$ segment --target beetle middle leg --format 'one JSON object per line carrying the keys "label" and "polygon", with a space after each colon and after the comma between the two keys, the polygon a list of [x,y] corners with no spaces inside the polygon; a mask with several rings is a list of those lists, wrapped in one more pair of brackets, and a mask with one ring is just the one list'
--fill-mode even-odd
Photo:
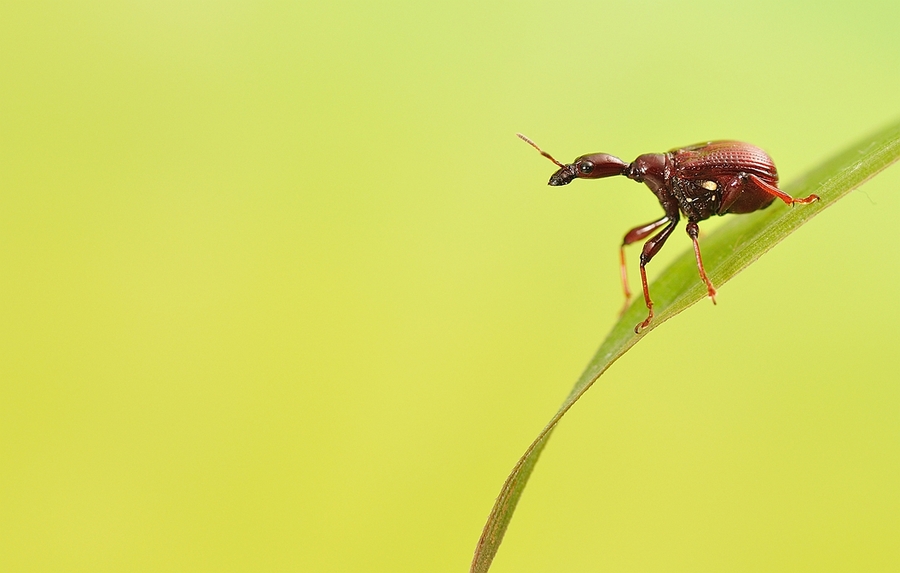
{"label": "beetle middle leg", "polygon": [[645,267],[661,248],[672,232],[677,224],[679,218],[666,216],[664,219],[668,219],[668,224],[656,235],[644,243],[643,249],[640,258],[640,270],[644,297],[648,312],[647,318],[642,322],[635,326],[634,332],[639,334],[641,330],[649,325],[654,315],[653,310],[653,304],[650,297],[648,284]]}
{"label": "beetle middle leg", "polygon": [[624,247],[645,238],[670,220],[669,216],[665,216],[657,220],[631,229],[624,237],[620,250],[620,273],[625,300],[622,308],[620,312],[620,316],[627,310],[631,295],[628,282],[627,271]]}
{"label": "beetle middle leg", "polygon": [[716,290],[706,274],[702,260],[698,240],[699,232],[699,228],[696,222],[692,221],[689,221],[686,226],[686,231],[693,243],[695,256],[699,271],[700,276],[706,285],[708,291],[708,295],[714,304],[716,303]]}

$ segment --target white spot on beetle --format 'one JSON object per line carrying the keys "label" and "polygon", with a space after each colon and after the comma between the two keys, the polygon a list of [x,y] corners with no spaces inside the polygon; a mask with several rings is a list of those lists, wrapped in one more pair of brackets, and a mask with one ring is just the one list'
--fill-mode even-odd
{"label": "white spot on beetle", "polygon": [[707,180],[708,181],[704,181],[699,185],[702,187],[707,190],[711,191],[715,191],[718,187],[717,183],[715,181]]}

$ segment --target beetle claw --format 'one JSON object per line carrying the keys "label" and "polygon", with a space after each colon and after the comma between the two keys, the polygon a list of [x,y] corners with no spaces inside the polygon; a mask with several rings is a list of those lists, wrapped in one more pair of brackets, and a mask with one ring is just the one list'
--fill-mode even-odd
{"label": "beetle claw", "polygon": [[654,316],[652,308],[650,308],[649,313],[646,319],[640,323],[635,326],[634,330],[635,334],[640,334],[643,329],[647,328],[650,324]]}

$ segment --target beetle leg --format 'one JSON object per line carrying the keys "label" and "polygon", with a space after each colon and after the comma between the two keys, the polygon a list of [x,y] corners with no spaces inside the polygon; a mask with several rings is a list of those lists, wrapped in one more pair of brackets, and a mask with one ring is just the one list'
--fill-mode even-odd
{"label": "beetle leg", "polygon": [[640,258],[640,270],[644,297],[648,312],[647,318],[642,322],[635,326],[634,332],[639,334],[641,330],[649,325],[653,317],[653,304],[650,297],[645,267],[661,248],[674,229],[678,221],[678,217],[671,217],[667,225],[656,235],[644,243],[643,249]]}
{"label": "beetle leg", "polygon": [[780,199],[790,206],[795,203],[808,204],[819,200],[818,196],[814,194],[809,195],[808,197],[796,199],[785,193],[776,187],[765,182],[755,175],[750,174],[749,179],[754,185],[768,193]]}
{"label": "beetle leg", "polygon": [[624,304],[620,312],[620,316],[627,310],[629,301],[631,296],[631,292],[629,288],[624,247],[647,237],[654,231],[669,221],[669,217],[665,216],[650,223],[633,228],[624,237],[623,242],[620,248],[620,272],[623,290],[625,297]]}
{"label": "beetle leg", "polygon": [[698,240],[699,232],[699,228],[696,222],[689,221],[686,226],[686,231],[693,243],[694,251],[699,271],[700,276],[706,285],[708,291],[708,295],[714,304],[716,303],[716,290],[706,274],[702,260]]}
{"label": "beetle leg", "polygon": [[746,183],[746,175],[740,174],[730,180],[724,187],[722,194],[722,200],[717,212],[718,215],[722,215],[726,213],[739,197],[740,197]]}

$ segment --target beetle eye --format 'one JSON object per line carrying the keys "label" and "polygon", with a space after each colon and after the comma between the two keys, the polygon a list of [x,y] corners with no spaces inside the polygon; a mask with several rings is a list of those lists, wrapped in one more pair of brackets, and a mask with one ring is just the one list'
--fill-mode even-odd
{"label": "beetle eye", "polygon": [[593,168],[593,164],[589,162],[586,161],[579,164],[579,169],[582,173],[587,174],[591,172]]}

